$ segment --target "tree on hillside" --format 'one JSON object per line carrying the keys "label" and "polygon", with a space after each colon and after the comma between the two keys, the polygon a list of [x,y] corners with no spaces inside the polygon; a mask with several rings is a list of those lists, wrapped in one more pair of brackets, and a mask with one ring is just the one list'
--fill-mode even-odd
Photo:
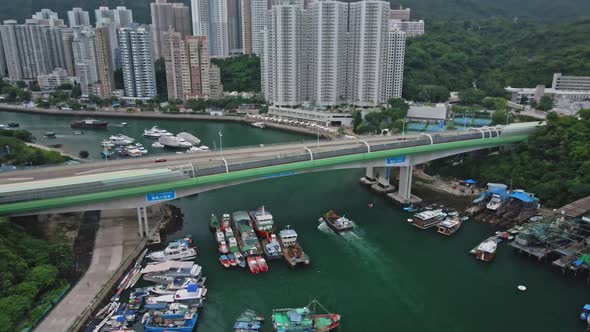
{"label": "tree on hillside", "polygon": [[548,111],[552,109],[554,104],[554,99],[548,96],[542,96],[536,108],[542,111]]}
{"label": "tree on hillside", "polygon": [[485,97],[485,92],[481,90],[473,88],[469,88],[461,91],[459,93],[460,104],[465,105],[476,105],[480,104]]}

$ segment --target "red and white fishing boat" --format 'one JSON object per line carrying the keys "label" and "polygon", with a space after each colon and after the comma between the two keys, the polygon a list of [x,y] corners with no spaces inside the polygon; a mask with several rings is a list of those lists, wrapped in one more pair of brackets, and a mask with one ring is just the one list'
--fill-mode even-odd
{"label": "red and white fishing boat", "polygon": [[260,272],[267,272],[269,268],[265,260],[262,256],[256,256],[255,258],[260,270]]}
{"label": "red and white fishing boat", "polygon": [[229,214],[223,214],[220,224],[220,229],[223,231],[227,230],[225,229],[230,229],[230,225],[231,219]]}
{"label": "red and white fishing boat", "polygon": [[221,240],[223,241],[219,242],[219,252],[223,254],[227,254],[229,251],[229,249],[225,240]]}
{"label": "red and white fishing boat", "polygon": [[248,266],[252,274],[257,274],[260,272],[260,269],[255,258],[251,256],[247,258],[247,260]]}
{"label": "red and white fishing boat", "polygon": [[230,265],[230,261],[226,255],[221,255],[219,259],[221,263],[224,267],[229,268],[231,264]]}

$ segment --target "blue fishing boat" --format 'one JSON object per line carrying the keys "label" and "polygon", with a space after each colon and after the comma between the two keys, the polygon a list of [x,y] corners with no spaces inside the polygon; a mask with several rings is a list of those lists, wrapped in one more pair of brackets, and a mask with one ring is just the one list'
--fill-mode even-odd
{"label": "blue fishing boat", "polygon": [[414,212],[418,211],[419,207],[415,206],[412,204],[409,205],[404,207],[403,210],[409,212]]}
{"label": "blue fishing boat", "polygon": [[181,312],[177,313],[153,314],[148,317],[144,325],[147,332],[192,332],[198,320],[198,314],[195,310],[184,313]]}

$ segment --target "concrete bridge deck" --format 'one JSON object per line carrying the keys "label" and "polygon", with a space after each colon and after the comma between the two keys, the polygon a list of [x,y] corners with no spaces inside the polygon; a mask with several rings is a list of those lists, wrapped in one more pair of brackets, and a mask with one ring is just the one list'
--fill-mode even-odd
{"label": "concrete bridge deck", "polygon": [[[370,163],[378,162],[380,166],[389,166],[387,159],[398,156],[429,156],[431,161],[435,153],[439,157],[450,154],[524,141],[539,123],[529,123],[492,128],[478,128],[472,131],[400,136],[381,136],[364,139],[346,139],[319,143],[309,142],[238,148],[227,150],[169,156],[166,163],[155,163],[153,158],[141,158],[115,161],[107,163],[99,162],[81,165],[54,167],[0,174],[0,213],[5,214],[84,204],[91,202],[114,200],[165,190],[179,190],[201,186],[208,186],[257,178],[265,178],[338,167],[366,167]],[[135,177],[121,174],[134,170],[140,173],[151,169],[167,170],[174,173],[170,179],[144,179],[140,181]],[[99,181],[102,173],[106,179],[112,177],[109,181]],[[72,188],[72,182],[78,182],[77,187]],[[90,182],[89,177],[95,178],[94,182]]]}

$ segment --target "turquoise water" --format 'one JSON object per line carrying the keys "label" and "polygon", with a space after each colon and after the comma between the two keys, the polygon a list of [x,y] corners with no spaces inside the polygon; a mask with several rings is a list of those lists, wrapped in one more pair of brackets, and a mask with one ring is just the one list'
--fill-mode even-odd
{"label": "turquoise water", "polygon": [[[102,150],[100,142],[112,135],[123,134],[133,138],[138,142],[144,145],[148,151],[149,155],[171,153],[171,151],[150,147],[157,140],[142,137],[144,129],[149,129],[156,125],[160,128],[165,129],[176,134],[184,131],[188,132],[201,139],[201,144],[207,145],[212,149],[220,146],[219,132],[222,131],[222,145],[224,149],[238,146],[288,142],[304,140],[305,136],[293,133],[266,129],[262,130],[244,124],[228,122],[192,121],[128,118],[101,118],[109,122],[108,129],[75,129],[83,131],[84,135],[73,135],[74,129],[70,128],[70,124],[75,118],[66,116],[52,116],[40,114],[29,114],[0,111],[0,123],[6,123],[11,120],[20,123],[22,129],[30,131],[36,139],[35,142],[41,144],[62,144],[64,152],[76,155],[82,150],[90,151],[90,158],[98,159]],[[55,139],[47,138],[43,135],[48,131],[53,131],[57,134]],[[127,126],[123,127],[120,122],[127,122]]]}
{"label": "turquoise water", "polygon": [[[434,230],[420,230],[405,222],[409,215],[395,208],[386,199],[378,197],[356,183],[363,171],[336,171],[269,180],[222,189],[179,200],[176,204],[185,214],[184,229],[170,237],[192,234],[199,247],[198,263],[203,265],[208,279],[208,296],[198,331],[229,331],[235,318],[248,307],[266,314],[268,321],[272,308],[303,306],[313,297],[330,310],[343,315],[341,331],[583,331],[585,326],[578,318],[580,307],[590,299],[584,282],[563,277],[558,270],[518,254],[505,244],[500,246],[495,260],[490,264],[478,261],[467,252],[494,231],[490,227],[469,221],[452,237],[441,236]],[[252,209],[262,205],[271,210],[279,227],[290,225],[299,233],[301,246],[311,256],[312,264],[306,268],[290,270],[283,261],[271,261],[269,273],[253,276],[245,270],[234,268],[227,270],[219,264],[216,243],[207,226],[210,214]],[[353,234],[343,237],[330,233],[325,226],[318,227],[318,218],[329,209],[345,214],[358,225]],[[527,285],[527,292],[520,292],[515,288],[520,284]],[[374,208],[368,208],[368,202],[374,202]],[[265,331],[271,330],[268,323]]]}
{"label": "turquoise water", "polygon": [[[344,170],[269,179],[208,192],[175,201],[185,214],[184,228],[168,238],[191,234],[199,248],[197,262],[203,266],[209,289],[206,306],[201,314],[198,331],[203,332],[230,331],[235,319],[247,307],[265,314],[268,321],[273,308],[303,306],[313,297],[330,310],[343,315],[341,331],[451,331],[455,332],[488,331],[565,331],[584,331],[585,327],[578,317],[581,307],[590,300],[586,284],[582,280],[562,276],[558,269],[516,253],[508,246],[501,244],[494,261],[490,264],[475,260],[468,251],[495,231],[489,226],[469,221],[452,237],[441,236],[434,230],[419,230],[405,222],[409,215],[392,206],[389,201],[360,186],[357,181],[363,174],[363,170]],[[289,224],[298,232],[301,245],[313,262],[307,267],[291,271],[282,260],[269,262],[269,273],[254,276],[240,268],[225,269],[218,262],[217,246],[207,224],[210,214],[254,209],[262,205],[271,210],[280,229]],[[122,133],[139,139],[143,129],[155,125],[175,132],[186,130],[203,139],[204,143],[213,147],[219,130],[223,131],[224,147],[303,140],[300,135],[253,128],[233,123],[133,120],[112,119],[110,123],[129,122],[129,128],[112,126],[108,133],[85,130],[85,135],[73,136],[69,127],[72,118],[0,112],[0,124],[11,120],[19,122],[23,128],[31,131],[43,143],[42,133],[49,130],[57,132],[59,138],[50,141],[61,143],[73,152],[84,149],[98,155],[100,139],[111,134]],[[348,216],[358,224],[353,234],[341,237],[318,225],[318,218],[329,209]],[[441,202],[452,201],[460,206],[466,205],[465,199],[451,199],[426,191],[415,191],[422,197]],[[527,285],[527,292],[519,292],[515,287],[520,284]],[[264,331],[271,331],[271,324],[267,321]],[[368,208],[368,202],[374,203],[374,208]]]}

